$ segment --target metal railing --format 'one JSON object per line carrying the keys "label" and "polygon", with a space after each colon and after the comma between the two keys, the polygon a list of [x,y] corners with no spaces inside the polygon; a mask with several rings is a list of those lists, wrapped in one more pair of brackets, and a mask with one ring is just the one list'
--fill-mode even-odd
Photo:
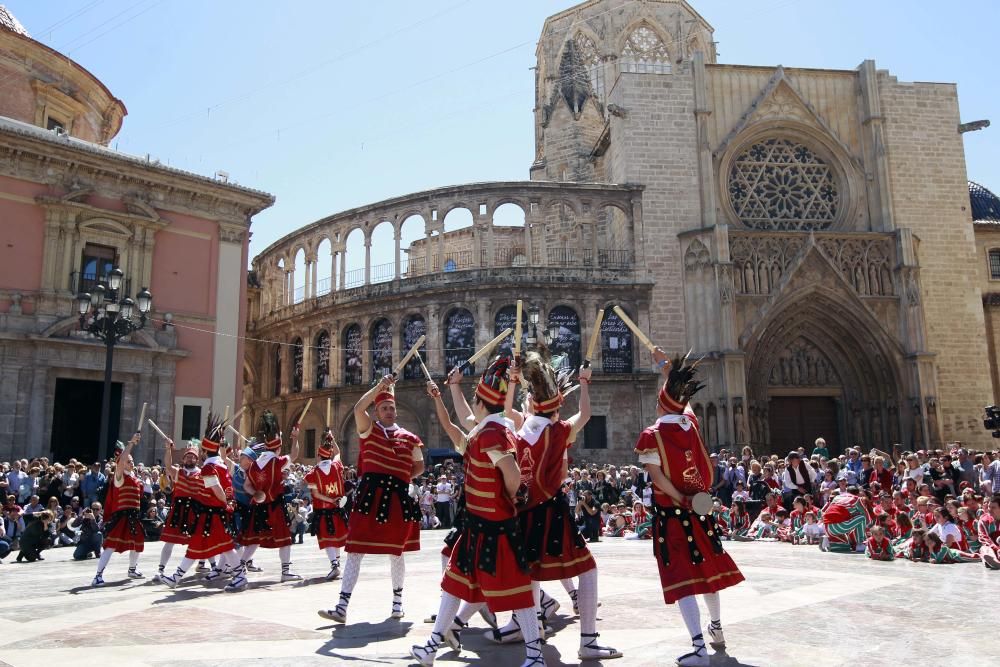
{"label": "metal railing", "polygon": [[376,283],[387,282],[393,280],[395,277],[395,262],[381,264],[371,266],[370,283]]}
{"label": "metal railing", "polygon": [[[103,284],[107,287],[107,278],[103,276],[98,276],[92,273],[83,273],[78,271],[70,272],[68,290],[74,294],[85,292],[90,293],[99,284]],[[125,296],[132,296],[131,278],[125,278],[120,292]]]}
{"label": "metal railing", "polygon": [[598,249],[598,266],[605,268],[631,268],[634,264],[634,252],[631,250],[604,250]]}
{"label": "metal railing", "polygon": [[331,278],[325,278],[317,281],[316,296],[323,296],[330,293],[331,290],[332,280]]}
{"label": "metal railing", "polygon": [[344,283],[341,289],[349,289],[361,286],[365,283],[365,269],[362,268],[344,272]]}

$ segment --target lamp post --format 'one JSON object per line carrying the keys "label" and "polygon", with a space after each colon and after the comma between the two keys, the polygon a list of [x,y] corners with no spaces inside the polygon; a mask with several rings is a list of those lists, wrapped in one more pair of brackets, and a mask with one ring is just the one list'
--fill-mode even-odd
{"label": "lamp post", "polygon": [[[107,450],[110,415],[110,405],[114,348],[117,342],[135,331],[143,328],[152,304],[152,295],[147,288],[142,288],[134,300],[126,296],[118,298],[125,273],[115,266],[105,277],[105,283],[97,284],[92,293],[79,293],[76,299],[81,329],[102,340],[106,348],[105,369],[102,401],[99,446]],[[138,321],[132,318],[138,313]]]}
{"label": "lamp post", "polygon": [[[537,306],[531,305],[528,309],[528,313],[530,328],[530,333],[526,338],[526,342],[530,345],[535,345],[538,341],[538,326],[540,319],[540,311]],[[559,338],[560,328],[558,324],[550,322],[542,333],[546,345],[550,346]]]}

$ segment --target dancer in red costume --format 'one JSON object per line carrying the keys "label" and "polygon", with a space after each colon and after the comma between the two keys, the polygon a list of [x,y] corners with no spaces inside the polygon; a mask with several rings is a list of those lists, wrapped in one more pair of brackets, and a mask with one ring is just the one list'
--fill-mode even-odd
{"label": "dancer in red costume", "polygon": [[234,492],[229,469],[225,459],[227,447],[224,438],[223,423],[210,413],[201,448],[207,457],[201,470],[200,478],[202,482],[195,509],[195,522],[186,554],[173,575],[161,576],[161,582],[174,589],[194,562],[219,556],[224,570],[212,571],[205,581],[206,585],[221,576],[223,571],[230,571],[234,577],[225,590],[232,593],[248,588],[244,565],[237,554],[231,533]]}
{"label": "dancer in red costume", "polygon": [[298,428],[293,428],[291,432],[292,445],[291,456],[281,455],[282,439],[276,419],[270,411],[265,411],[261,418],[261,435],[267,451],[260,453],[247,469],[244,489],[252,498],[248,520],[241,537],[241,542],[245,547],[242,553],[242,561],[250,561],[258,547],[278,549],[281,562],[281,582],[301,580],[301,576],[290,572],[291,543],[292,539],[284,506],[284,487],[283,472],[299,455]]}
{"label": "dancer in red costume", "polygon": [[988,510],[982,514],[976,522],[978,540],[981,546],[979,552],[986,567],[993,570],[1000,570],[1000,493],[995,493],[990,500]]}
{"label": "dancer in red costume", "polygon": [[340,450],[331,431],[327,426],[322,443],[318,451],[320,461],[305,477],[311,496],[314,509],[309,534],[316,535],[320,549],[325,550],[331,566],[330,572],[326,576],[327,581],[337,579],[340,575],[340,550],[346,545],[348,530],[348,515],[344,507],[346,500],[344,485],[344,467],[340,457]]}
{"label": "dancer in red costume", "polygon": [[442,598],[431,637],[425,644],[411,647],[411,655],[425,667],[433,664],[437,650],[447,643],[459,647],[447,639],[462,600],[471,603],[485,603],[492,612],[512,611],[525,629],[526,660],[521,667],[544,667],[540,639],[534,613],[534,600],[515,503],[520,478],[515,457],[516,447],[511,421],[503,416],[507,387],[507,359],[501,356],[487,368],[476,388],[474,408],[478,423],[469,433],[466,453],[466,472],[464,490],[467,497],[465,522],[454,546],[442,584]]}
{"label": "dancer in red costume", "polygon": [[678,357],[671,363],[661,348],[655,348],[653,356],[664,377],[664,384],[658,393],[658,421],[640,434],[635,450],[654,484],[653,544],[664,599],[667,604],[677,603],[691,637],[693,650],[678,657],[676,663],[682,667],[707,667],[710,663],[700,624],[700,614],[695,596],[702,595],[712,619],[706,630],[713,646],[721,649],[725,644],[718,591],[742,582],[744,578],[730,556],[724,552],[720,536],[711,514],[699,515],[692,511],[691,503],[694,495],[712,488],[713,467],[700,436],[699,424],[687,402],[703,385],[695,379],[695,368]]}
{"label": "dancer in red costume", "polygon": [[[317,611],[321,617],[340,623],[346,623],[348,605],[360,571],[361,561],[367,553],[389,555],[393,597],[391,618],[403,618],[402,594],[405,577],[404,552],[420,550],[419,506],[407,493],[410,481],[424,472],[423,444],[419,437],[396,424],[395,377],[388,374],[374,387],[362,396],[354,408],[354,416],[360,444],[358,471],[361,478],[348,524],[347,554],[339,600],[335,608]],[[374,403],[377,418],[373,420],[366,410]]]}
{"label": "dancer in red costume", "polygon": [[[568,373],[555,371],[562,359],[552,362],[545,346],[541,343],[536,349],[528,352],[522,373],[515,375],[518,379],[523,378],[530,388],[530,413],[517,433],[518,465],[526,498],[519,517],[526,544],[525,555],[530,567],[536,599],[540,602],[539,582],[569,580],[579,576],[576,600],[580,616],[580,644],[577,655],[581,659],[609,659],[621,657],[622,653],[615,648],[599,645],[596,625],[598,602],[597,567],[585,541],[577,528],[562,486],[567,476],[568,450],[590,417],[589,383],[592,371],[588,366],[579,369],[580,387],[579,411],[566,420],[560,420],[560,411],[568,385]],[[488,640],[505,643],[525,630],[516,617],[506,627],[485,633]]]}
{"label": "dancer in red costume", "polygon": [[103,573],[113,553],[129,552],[129,562],[128,577],[132,579],[141,579],[145,576],[136,569],[140,554],[144,549],[144,534],[140,518],[140,501],[143,490],[143,483],[133,473],[134,461],[130,453],[140,440],[140,434],[136,433],[121,450],[117,458],[114,476],[109,484],[105,507],[105,534],[102,553],[98,561],[96,574],[91,585],[97,587],[104,585]]}
{"label": "dancer in red costume", "polygon": [[163,543],[157,575],[152,579],[158,583],[165,574],[165,569],[175,545],[188,545],[196,518],[194,510],[203,485],[199,463],[200,459],[197,441],[189,442],[181,456],[181,466],[173,466],[174,454],[174,442],[168,438],[166,445],[165,466],[172,485],[171,506],[159,539]]}

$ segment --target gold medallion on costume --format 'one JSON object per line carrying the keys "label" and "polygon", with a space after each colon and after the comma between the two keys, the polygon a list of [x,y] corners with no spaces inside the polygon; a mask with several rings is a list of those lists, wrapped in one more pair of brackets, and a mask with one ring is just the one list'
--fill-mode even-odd
{"label": "gold medallion on costume", "polygon": [[688,489],[703,490],[705,486],[701,475],[693,461],[693,454],[691,450],[684,450],[685,463],[689,465],[682,471],[682,478],[683,482]]}

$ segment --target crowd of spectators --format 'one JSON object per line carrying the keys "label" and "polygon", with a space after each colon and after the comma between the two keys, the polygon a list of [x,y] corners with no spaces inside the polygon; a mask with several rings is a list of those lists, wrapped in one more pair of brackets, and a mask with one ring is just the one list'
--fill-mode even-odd
{"label": "crowd of spectators", "polygon": [[[711,454],[716,519],[728,539],[822,543],[822,510],[836,495],[849,492],[860,497],[877,535],[909,550],[915,533],[921,540],[940,537],[944,547],[971,554],[976,544],[974,523],[988,507],[991,494],[1000,491],[1000,451],[970,454],[959,442],[940,450],[888,453],[875,449],[849,448],[843,455],[831,456],[825,442],[819,438],[810,453],[802,447],[784,457],[754,454],[750,447]],[[71,546],[78,561],[101,553],[104,491],[113,474],[113,462],[85,464],[72,459],[64,465],[41,458],[0,464],[0,498],[5,498],[0,526],[0,559],[18,550],[18,561],[44,560],[44,549]],[[583,536],[592,542],[607,538],[649,539],[652,480],[640,465],[582,464],[572,467],[562,489]],[[410,494],[420,504],[422,529],[449,529],[455,519],[464,480],[461,460],[448,459],[428,465],[426,472],[411,483]],[[136,465],[135,473],[143,483],[141,513],[147,540],[157,540],[170,507],[170,483],[161,466]],[[311,521],[312,507],[305,477],[312,466],[296,462],[285,470],[287,515],[295,541],[301,543]],[[354,467],[345,467],[345,483],[349,498],[358,478]],[[247,498],[237,491],[237,502],[249,502]],[[945,528],[934,530],[934,525],[943,521]]]}

